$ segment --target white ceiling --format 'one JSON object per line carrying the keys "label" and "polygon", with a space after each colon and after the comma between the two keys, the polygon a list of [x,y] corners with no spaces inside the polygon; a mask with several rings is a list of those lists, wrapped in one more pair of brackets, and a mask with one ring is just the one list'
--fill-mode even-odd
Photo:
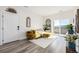
{"label": "white ceiling", "polygon": [[45,16],[57,13],[63,11],[73,10],[74,9],[79,8],[78,6],[29,6],[28,9],[35,13],[36,13],[42,16]]}

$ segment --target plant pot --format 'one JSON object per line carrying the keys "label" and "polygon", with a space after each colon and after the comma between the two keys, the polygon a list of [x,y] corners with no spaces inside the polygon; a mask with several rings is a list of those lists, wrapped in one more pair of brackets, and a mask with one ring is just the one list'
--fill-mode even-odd
{"label": "plant pot", "polygon": [[73,49],[77,48],[76,47],[76,46],[75,42],[68,42],[68,48]]}

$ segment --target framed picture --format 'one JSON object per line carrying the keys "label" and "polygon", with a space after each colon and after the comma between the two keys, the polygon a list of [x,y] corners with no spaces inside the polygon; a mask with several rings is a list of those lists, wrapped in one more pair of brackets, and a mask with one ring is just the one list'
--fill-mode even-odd
{"label": "framed picture", "polygon": [[32,18],[28,17],[26,19],[26,27],[31,27],[31,19]]}

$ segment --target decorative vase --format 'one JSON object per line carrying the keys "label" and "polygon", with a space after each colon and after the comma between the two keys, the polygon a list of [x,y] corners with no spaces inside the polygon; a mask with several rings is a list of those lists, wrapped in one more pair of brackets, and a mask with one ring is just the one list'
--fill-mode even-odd
{"label": "decorative vase", "polygon": [[74,33],[73,29],[69,29],[71,30],[68,30],[68,34],[73,34]]}
{"label": "decorative vase", "polygon": [[73,49],[75,50],[76,46],[75,41],[73,42],[68,42],[68,48]]}

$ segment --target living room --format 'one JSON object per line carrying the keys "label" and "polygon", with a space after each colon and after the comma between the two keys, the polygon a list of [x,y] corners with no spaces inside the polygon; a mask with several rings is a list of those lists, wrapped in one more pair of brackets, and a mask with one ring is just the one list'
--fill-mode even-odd
{"label": "living room", "polygon": [[[78,28],[78,22],[76,25],[76,19],[77,11],[79,7],[77,6],[0,6],[0,49],[1,47],[0,52],[4,53],[7,52],[7,53],[12,52],[24,52],[29,53],[27,52],[33,53],[31,52],[42,53],[66,53],[66,45],[65,38],[63,38],[67,33],[68,32],[66,28],[65,29],[65,25],[72,24],[73,26],[74,33],[77,29],[75,29],[77,25]],[[53,42],[53,47],[50,48],[49,46],[52,46],[51,43]],[[23,46],[19,46],[22,44],[23,44]],[[33,34],[34,32],[35,34],[35,35]],[[74,51],[69,51],[72,52]],[[79,51],[77,48],[78,51],[77,52]],[[30,33],[32,34],[29,34]],[[62,37],[59,37],[60,36]],[[43,39],[40,39],[41,38]],[[20,44],[17,44],[18,43]],[[13,47],[15,48],[12,48]]]}

